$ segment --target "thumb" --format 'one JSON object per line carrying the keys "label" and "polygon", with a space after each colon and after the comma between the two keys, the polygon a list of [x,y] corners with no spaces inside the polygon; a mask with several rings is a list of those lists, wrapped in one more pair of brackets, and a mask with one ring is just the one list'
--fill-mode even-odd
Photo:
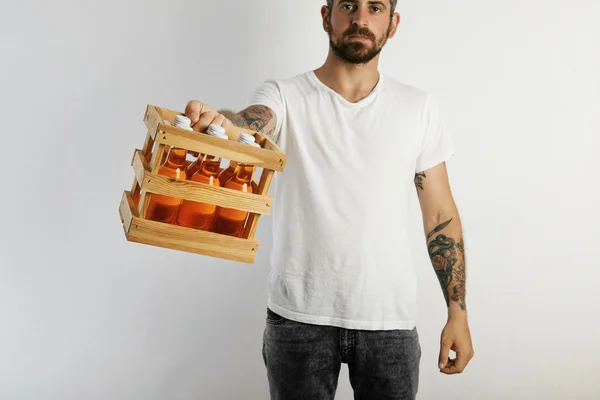
{"label": "thumb", "polygon": [[185,110],[185,114],[191,121],[191,125],[193,126],[199,119],[200,115],[203,111],[204,105],[201,101],[194,100],[189,102],[188,103]]}
{"label": "thumb", "polygon": [[444,368],[448,362],[448,360],[449,352],[451,348],[451,344],[445,341],[442,341],[441,344],[440,348],[440,352],[438,362],[439,360],[439,365],[438,365],[440,369]]}

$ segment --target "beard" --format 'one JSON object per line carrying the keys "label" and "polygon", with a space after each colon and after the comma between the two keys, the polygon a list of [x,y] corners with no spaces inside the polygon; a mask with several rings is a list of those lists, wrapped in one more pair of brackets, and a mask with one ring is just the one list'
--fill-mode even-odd
{"label": "beard", "polygon": [[[350,64],[365,64],[372,60],[379,54],[386,43],[391,27],[391,21],[386,33],[377,38],[368,28],[353,25],[341,35],[340,39],[331,34],[331,28],[328,33],[329,37],[330,47],[335,55],[344,62]],[[356,35],[368,39],[368,41],[356,40],[350,40],[349,35]]]}

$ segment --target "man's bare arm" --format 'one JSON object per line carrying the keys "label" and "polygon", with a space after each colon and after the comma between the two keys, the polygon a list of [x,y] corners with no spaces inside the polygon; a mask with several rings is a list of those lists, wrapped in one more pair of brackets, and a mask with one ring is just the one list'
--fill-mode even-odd
{"label": "man's bare arm", "polygon": [[269,107],[262,105],[252,105],[237,113],[229,110],[217,110],[202,102],[197,100],[188,101],[184,114],[190,118],[192,127],[196,132],[205,132],[209,125],[214,124],[221,125],[227,130],[231,124],[243,128],[263,133],[271,138],[274,136],[276,124],[276,115]]}
{"label": "man's bare arm", "polygon": [[445,163],[442,163],[430,169],[415,175],[415,183],[423,217],[424,227],[429,255],[441,286],[448,310],[449,316],[460,315],[466,315],[466,263],[462,227],[459,214],[451,193]]}
{"label": "man's bare arm", "polygon": [[[466,366],[473,357],[474,353],[467,317],[467,313],[465,297],[466,293],[466,267],[464,243],[460,218],[451,193],[445,163],[441,163],[415,175],[415,183],[423,216],[424,227],[429,255],[441,286],[448,310],[448,320],[442,331],[440,339],[440,351],[438,359],[438,366],[441,372],[447,374],[462,373]],[[456,358],[451,359],[449,354],[452,349],[456,354]]]}
{"label": "man's bare arm", "polygon": [[236,126],[263,133],[268,137],[273,138],[276,125],[276,115],[269,107],[262,105],[252,105],[237,113],[229,110],[219,110],[219,113],[223,115],[228,119]]}

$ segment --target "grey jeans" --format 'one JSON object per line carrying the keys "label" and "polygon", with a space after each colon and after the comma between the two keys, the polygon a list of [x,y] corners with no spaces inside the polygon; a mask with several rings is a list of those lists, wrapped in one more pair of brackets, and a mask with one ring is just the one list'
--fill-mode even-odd
{"label": "grey jeans", "polygon": [[264,332],[262,353],[267,371],[271,400],[333,400],[336,392],[341,363],[347,363],[355,400],[394,400],[415,399],[417,394],[421,351],[417,329],[379,331],[351,330],[342,328],[301,323],[287,319],[267,308],[266,328]]}

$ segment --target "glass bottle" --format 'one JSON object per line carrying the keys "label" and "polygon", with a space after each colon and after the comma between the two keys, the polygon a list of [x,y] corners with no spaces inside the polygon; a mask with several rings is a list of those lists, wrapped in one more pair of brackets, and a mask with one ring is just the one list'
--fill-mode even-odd
{"label": "glass bottle", "polygon": [[[175,223],[182,199],[158,194],[149,194],[150,199],[145,218],[157,221],[171,224]],[[184,167],[187,150],[171,146],[163,152],[164,161],[159,168],[158,173],[160,175],[182,180],[186,179],[185,171]],[[190,119],[182,115],[176,115],[174,121],[174,126],[192,131]]]}
{"label": "glass bottle", "polygon": [[[217,233],[238,237],[242,236],[247,218],[249,214],[248,212],[230,208],[217,207],[215,221],[212,230]],[[223,186],[229,189],[237,190],[248,193],[253,193],[251,184],[255,166],[244,163],[238,163],[233,175]],[[240,142],[256,147],[261,147],[256,143],[244,139],[243,138]]]}
{"label": "glass bottle", "polygon": [[[186,172],[189,180],[200,168],[205,156],[203,153],[197,153],[198,155],[195,161],[194,161],[187,167]],[[222,126],[214,124],[210,124],[207,129],[206,134],[217,137],[221,137],[225,136],[226,140],[228,138],[225,133],[225,129]]]}
{"label": "glass bottle", "polygon": [[[227,169],[223,170],[219,175],[219,179],[222,185],[225,185],[231,178],[234,174],[239,163],[232,160],[229,165]],[[240,133],[238,140],[239,144],[240,143],[248,144],[256,142],[254,136],[249,134],[244,133]]]}
{"label": "glass bottle", "polygon": [[[216,209],[216,205],[207,203],[183,200],[177,220],[177,224],[186,227],[204,230],[209,230],[213,221]],[[220,186],[218,175],[221,162],[221,157],[209,155],[203,155],[203,160],[199,168],[189,179],[195,182],[201,183],[213,186]],[[224,134],[224,129],[220,130],[216,129],[211,129],[206,133],[212,136],[227,140],[229,138]]]}

